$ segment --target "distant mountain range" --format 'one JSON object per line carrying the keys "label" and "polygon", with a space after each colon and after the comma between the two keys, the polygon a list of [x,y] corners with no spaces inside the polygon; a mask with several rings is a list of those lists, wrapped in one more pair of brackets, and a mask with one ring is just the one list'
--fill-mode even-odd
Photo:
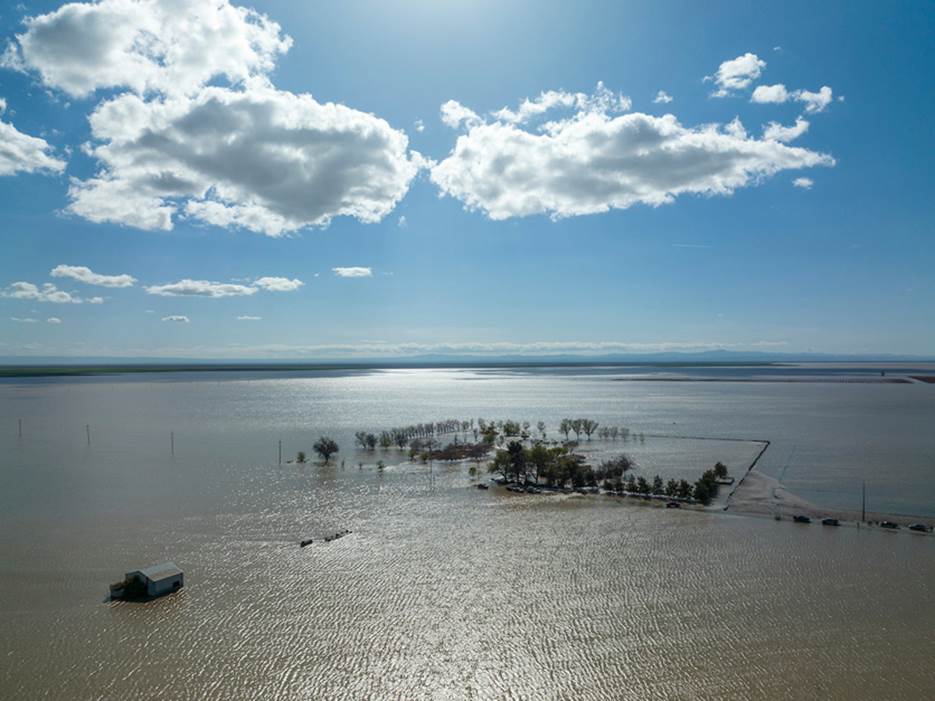
{"label": "distant mountain range", "polygon": [[757,364],[803,362],[935,362],[935,355],[806,353],[758,351],[710,350],[694,352],[619,353],[600,355],[565,354],[559,355],[506,355],[434,354],[401,357],[277,359],[205,359],[150,357],[0,357],[0,364],[21,366],[25,365],[86,366],[188,366],[290,368],[317,367],[420,367],[523,365],[523,366],[629,364]]}

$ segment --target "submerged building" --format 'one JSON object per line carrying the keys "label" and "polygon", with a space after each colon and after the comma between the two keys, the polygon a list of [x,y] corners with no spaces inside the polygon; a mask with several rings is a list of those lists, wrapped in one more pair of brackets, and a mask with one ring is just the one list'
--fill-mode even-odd
{"label": "submerged building", "polygon": [[143,569],[126,573],[125,578],[122,582],[110,586],[111,599],[142,599],[159,597],[179,590],[184,584],[184,573],[173,562],[168,562],[150,566]]}

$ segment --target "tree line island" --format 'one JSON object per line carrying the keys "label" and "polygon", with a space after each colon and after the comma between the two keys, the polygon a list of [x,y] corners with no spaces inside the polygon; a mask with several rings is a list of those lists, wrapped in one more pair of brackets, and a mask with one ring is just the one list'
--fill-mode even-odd
{"label": "tree line island", "polygon": [[[719,487],[733,482],[724,463],[719,461],[694,481],[637,475],[632,471],[638,466],[630,455],[620,451],[596,461],[585,446],[595,437],[604,441],[623,444],[630,442],[645,443],[646,436],[624,427],[604,426],[589,418],[564,418],[559,424],[560,438],[550,439],[545,422],[530,423],[513,420],[489,421],[479,418],[467,420],[450,419],[398,427],[378,432],[360,431],[355,433],[356,448],[365,453],[388,452],[392,450],[406,454],[412,463],[470,463],[469,474],[475,479],[485,471],[494,476],[494,482],[512,491],[539,493],[546,491],[560,492],[607,493],[669,500],[672,507],[685,503],[707,505],[718,495]],[[333,438],[322,435],[312,448],[324,464],[329,464],[341,448]],[[304,451],[299,451],[294,462],[302,464],[309,461]],[[385,461],[381,458],[375,465],[380,470],[386,469]],[[477,483],[478,488],[488,488],[485,483]]]}

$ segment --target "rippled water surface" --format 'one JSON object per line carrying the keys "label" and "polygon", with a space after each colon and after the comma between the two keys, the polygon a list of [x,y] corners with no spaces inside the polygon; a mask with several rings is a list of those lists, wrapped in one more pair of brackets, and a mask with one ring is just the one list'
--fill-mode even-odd
{"label": "rippled water surface", "polygon": [[[448,371],[397,371],[294,377],[147,377],[5,383],[0,390],[0,671],[0,698],[108,699],[527,698],[931,698],[935,683],[935,538],[915,534],[803,526],[732,515],[671,511],[599,497],[530,497],[475,491],[465,466],[398,466],[399,454],[360,455],[352,447],[353,432],[448,417],[545,419],[553,433],[561,416],[581,414],[646,435],[626,446],[647,473],[691,475],[721,458],[739,472],[756,455],[754,444],[720,439],[772,440],[760,467],[819,504],[850,506],[866,479],[872,508],[935,516],[935,385],[623,382],[601,375]],[[176,596],[141,605],[102,603],[108,584],[129,569],[170,558],[186,570],[186,588]],[[288,459],[323,433],[339,439],[344,465],[277,465],[278,439]],[[296,541],[347,528],[352,535],[300,550]],[[371,465],[380,456],[391,466],[381,473]]]}

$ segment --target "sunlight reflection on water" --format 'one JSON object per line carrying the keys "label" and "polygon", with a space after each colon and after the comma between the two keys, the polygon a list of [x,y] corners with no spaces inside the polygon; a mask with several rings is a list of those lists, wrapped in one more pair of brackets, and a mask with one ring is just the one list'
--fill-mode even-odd
{"label": "sunlight reflection on water", "polygon": [[[883,488],[877,453],[909,456],[890,469],[907,485],[883,494],[897,504],[928,504],[932,479],[919,456],[932,445],[920,422],[932,418],[931,396],[912,386],[689,385],[609,382],[604,378],[499,375],[450,371],[398,371],[333,377],[215,381],[50,383],[0,386],[0,417],[6,426],[24,416],[24,439],[3,435],[0,501],[0,659],[5,660],[0,695],[11,698],[578,698],[922,698],[935,684],[930,658],[935,653],[932,537],[801,526],[761,519],[670,511],[608,498],[507,496],[473,489],[464,466],[358,469],[352,432],[452,416],[547,420],[551,433],[563,415],[584,415],[654,433],[773,439],[777,450],[765,469],[819,485],[870,473]],[[100,604],[108,583],[127,569],[171,558],[187,572],[182,593],[146,605]],[[649,469],[704,465],[733,449],[738,464],[748,459],[746,445],[651,439],[628,446]],[[282,436],[290,458],[324,432],[340,439],[346,466],[276,465],[277,440]],[[296,542],[346,528],[354,533],[332,543],[300,549]],[[169,455],[168,431],[176,432],[176,455]],[[83,425],[92,425],[92,445],[87,447]]]}

